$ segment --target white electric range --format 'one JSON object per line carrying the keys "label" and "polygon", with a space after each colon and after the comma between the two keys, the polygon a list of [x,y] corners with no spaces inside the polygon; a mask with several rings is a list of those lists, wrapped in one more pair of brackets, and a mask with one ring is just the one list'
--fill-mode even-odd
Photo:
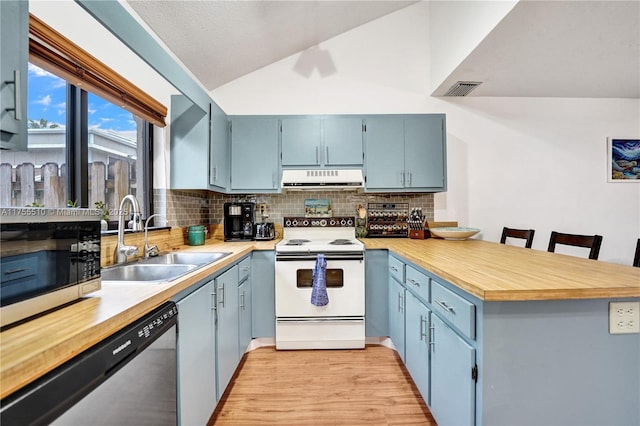
{"label": "white electric range", "polygon": [[[283,223],[283,240],[276,245],[275,279],[276,349],[331,349],[364,348],[365,338],[364,245],[355,238],[354,217],[317,218],[285,217]],[[313,272],[319,253],[327,260],[326,273],[326,287],[329,303],[325,306],[316,306],[311,303]]]}

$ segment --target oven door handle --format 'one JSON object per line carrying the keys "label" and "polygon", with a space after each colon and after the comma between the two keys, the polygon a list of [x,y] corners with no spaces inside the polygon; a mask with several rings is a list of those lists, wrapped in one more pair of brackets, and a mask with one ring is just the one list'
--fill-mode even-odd
{"label": "oven door handle", "polygon": [[[276,261],[315,261],[317,258],[317,254],[276,254]],[[356,253],[348,253],[324,254],[324,256],[327,261],[332,260],[364,260],[364,255],[361,251]]]}
{"label": "oven door handle", "polygon": [[291,318],[293,319],[278,318],[277,321],[279,323],[325,323],[348,322],[363,322],[365,318],[361,317],[346,318],[332,317],[309,317],[307,318]]}

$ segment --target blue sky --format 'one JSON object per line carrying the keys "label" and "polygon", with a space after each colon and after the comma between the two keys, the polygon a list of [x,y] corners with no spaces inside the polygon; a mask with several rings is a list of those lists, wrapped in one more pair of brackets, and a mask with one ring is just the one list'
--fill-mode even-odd
{"label": "blue sky", "polygon": [[[36,121],[44,118],[50,123],[55,123],[66,128],[66,81],[34,65],[29,62],[28,85],[28,118]],[[120,132],[127,132],[134,131],[136,127],[131,113],[90,93],[89,98],[89,127]]]}

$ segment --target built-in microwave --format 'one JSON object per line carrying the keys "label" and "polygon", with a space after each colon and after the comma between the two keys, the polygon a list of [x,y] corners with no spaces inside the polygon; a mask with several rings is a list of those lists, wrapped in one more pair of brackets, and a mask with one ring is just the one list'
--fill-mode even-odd
{"label": "built-in microwave", "polygon": [[101,288],[100,271],[100,256],[101,230],[100,213],[93,209],[57,209],[24,207],[26,208],[0,208],[0,326],[5,326],[70,302]]}

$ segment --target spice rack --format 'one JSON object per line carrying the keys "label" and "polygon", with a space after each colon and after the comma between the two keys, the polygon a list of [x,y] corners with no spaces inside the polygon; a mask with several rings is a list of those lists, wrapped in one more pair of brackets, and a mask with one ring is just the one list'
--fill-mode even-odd
{"label": "spice rack", "polygon": [[367,210],[367,237],[408,237],[408,227],[407,223],[409,208],[409,203],[369,203]]}

